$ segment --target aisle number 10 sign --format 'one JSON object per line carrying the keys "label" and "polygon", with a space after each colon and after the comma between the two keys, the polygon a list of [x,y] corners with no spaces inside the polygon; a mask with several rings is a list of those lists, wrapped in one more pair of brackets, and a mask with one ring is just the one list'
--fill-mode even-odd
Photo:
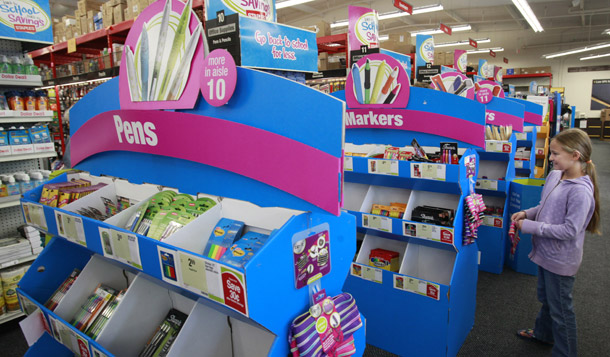
{"label": "aisle number 10 sign", "polygon": [[223,49],[218,49],[211,52],[204,60],[204,66],[201,75],[201,91],[204,98],[210,105],[218,107],[226,104],[233,94],[236,85],[237,73],[235,62],[229,52]]}

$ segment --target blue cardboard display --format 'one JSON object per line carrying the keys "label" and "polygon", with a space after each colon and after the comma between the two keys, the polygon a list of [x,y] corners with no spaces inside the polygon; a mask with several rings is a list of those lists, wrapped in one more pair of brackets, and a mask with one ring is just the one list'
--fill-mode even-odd
{"label": "blue cardboard display", "polygon": [[[397,161],[398,175],[387,175],[368,172],[369,160],[383,160],[369,158],[351,157],[353,170],[345,172],[345,184],[360,184],[404,190],[422,191],[422,195],[450,194],[456,198],[457,205],[453,227],[444,227],[425,224],[421,226],[434,231],[451,230],[452,234],[440,235],[440,240],[422,236],[405,236],[404,225],[417,223],[399,218],[379,217],[389,223],[390,231],[365,225],[363,216],[374,216],[366,212],[348,210],[355,216],[359,232],[366,234],[362,247],[371,236],[397,243],[403,249],[401,257],[411,254],[411,262],[428,261],[427,265],[418,273],[393,272],[380,269],[372,280],[364,275],[377,270],[362,263],[359,256],[353,264],[344,286],[345,291],[350,292],[359,303],[359,308],[367,318],[367,343],[399,355],[456,355],[474,323],[476,293],[478,244],[463,245],[464,199],[470,192],[465,166],[465,158],[473,155],[478,164],[479,156],[475,150],[476,146],[451,138],[414,131],[373,128],[346,129],[346,142],[356,144],[385,144],[395,146],[409,146],[414,138],[423,146],[438,146],[441,142],[458,141],[459,148],[467,148],[458,165],[446,164],[430,164],[444,166],[445,180],[438,180],[412,177],[410,169],[414,162],[391,160],[383,161]],[[480,127],[480,138],[484,139],[485,116],[483,104],[443,92],[413,87],[406,110],[435,113],[450,117],[457,122],[461,120],[472,122]],[[426,269],[434,270],[434,265],[444,265],[443,273],[448,275],[440,279],[423,278]],[[404,287],[413,283],[425,288],[418,293]],[[339,98],[345,98],[345,92],[332,93]],[[409,258],[403,258],[402,264],[409,264]],[[374,244],[368,248],[378,248]]]}
{"label": "blue cardboard display", "polygon": [[[60,208],[40,206],[47,225],[40,228],[52,235],[60,235],[55,217],[57,213],[71,215],[82,220],[85,241],[80,245],[60,237],[54,239],[35,262],[34,267],[46,265],[46,279],[38,279],[36,269],[30,269],[22,281],[19,292],[23,297],[43,304],[73,268],[84,266],[92,255],[105,255],[100,236],[100,229],[110,229],[134,236],[137,240],[137,248],[141,261],[140,265],[119,263],[132,270],[136,269],[153,278],[167,282],[162,272],[160,250],[176,254],[186,253],[209,264],[219,264],[222,272],[228,271],[235,276],[242,278],[245,300],[245,311],[203,294],[197,294],[176,283],[168,282],[184,294],[193,295],[203,303],[226,315],[265,329],[275,336],[267,355],[284,356],[289,352],[288,337],[290,322],[309,307],[309,290],[295,288],[292,236],[321,224],[328,224],[330,236],[330,250],[332,269],[318,281],[330,297],[340,293],[356,249],[355,238],[356,234],[355,219],[352,215],[338,210],[341,200],[342,175],[338,164],[332,181],[338,188],[337,197],[333,197],[337,210],[336,214],[251,178],[227,172],[218,168],[163,156],[125,151],[107,151],[85,158],[77,167],[95,174],[105,174],[126,179],[134,183],[145,181],[176,188],[181,192],[194,194],[203,193],[249,201],[257,205],[297,209],[283,225],[272,232],[266,243],[243,268],[226,266],[213,259],[203,257],[200,252],[193,252],[145,237],[107,223],[94,220]],[[342,157],[343,141],[343,116],[345,104],[341,101],[310,88],[276,76],[238,67],[238,81],[235,93],[227,105],[220,107],[211,107],[201,100],[194,109],[179,112],[231,121],[271,132],[312,147],[338,160]],[[71,112],[73,135],[86,126],[88,121],[108,112],[121,113],[118,100],[118,79],[114,79],[96,88],[75,105]],[[94,348],[110,355],[98,344],[74,329],[65,321],[43,307],[44,314],[64,325],[87,342],[91,353]],[[37,206],[43,189],[40,186],[24,194],[22,201],[23,212]],[[361,355],[365,347],[364,329],[359,329],[354,335],[357,353]],[[316,185],[320,180],[313,171],[311,176],[301,178],[303,185]],[[49,183],[66,181],[69,177],[65,173]],[[228,133],[227,140],[239,140]],[[276,155],[291,155],[279,151]]]}
{"label": "blue cardboard display", "polygon": [[[515,179],[510,186],[510,195],[509,214],[511,215],[517,212],[531,208],[539,204],[545,179]],[[528,256],[532,246],[532,238],[531,234],[524,234],[519,232],[520,240],[518,244],[514,255],[510,254],[510,242],[507,242],[507,256],[506,265],[517,272],[537,276],[538,266],[530,260]]]}

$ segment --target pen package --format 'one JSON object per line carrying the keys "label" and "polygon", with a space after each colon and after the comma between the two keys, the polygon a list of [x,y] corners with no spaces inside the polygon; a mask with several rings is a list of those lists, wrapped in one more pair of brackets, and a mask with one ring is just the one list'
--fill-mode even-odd
{"label": "pen package", "polygon": [[165,319],[158,327],[153,335],[144,347],[142,351],[139,355],[139,357],[148,357],[167,356],[168,353],[173,343],[177,337],[188,316],[180,311],[172,308],[168,313]]}
{"label": "pen package", "polygon": [[269,237],[268,235],[251,231],[247,232],[224,253],[220,260],[220,261],[239,267],[243,267],[263,246]]}
{"label": "pen package", "polygon": [[244,222],[239,221],[226,218],[221,218],[212,232],[204,250],[203,255],[210,258],[218,260],[223,256],[229,247],[241,237],[245,224]]}

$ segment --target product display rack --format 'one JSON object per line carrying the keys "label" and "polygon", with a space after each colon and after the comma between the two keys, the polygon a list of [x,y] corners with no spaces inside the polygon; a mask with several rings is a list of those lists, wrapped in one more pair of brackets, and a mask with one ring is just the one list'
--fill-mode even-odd
{"label": "product display rack", "polygon": [[486,150],[479,150],[479,167],[477,183],[477,192],[482,194],[486,207],[502,207],[502,214],[486,215],[483,226],[479,227],[479,233],[477,244],[480,252],[479,269],[485,271],[499,274],[503,271],[505,256],[505,249],[510,219],[508,212],[510,182],[515,178],[515,155],[517,144],[515,135],[523,131],[525,107],[524,105],[507,99],[495,97],[486,105],[486,121],[488,125],[512,126],[513,133],[508,141],[486,140]]}
{"label": "product display rack", "polygon": [[[71,216],[82,222],[82,228],[64,238],[54,238],[21,282],[19,291],[22,306],[38,306],[48,319],[56,338],[78,352],[82,348],[89,353],[136,355],[158,324],[155,318],[163,317],[171,306],[184,310],[190,316],[168,355],[228,355],[262,355],[285,356],[289,350],[287,338],[291,321],[309,308],[308,288],[295,289],[292,238],[325,226],[330,236],[331,271],[319,280],[330,297],[339,294],[356,248],[354,217],[340,211],[344,103],[312,89],[282,78],[253,70],[237,68],[237,86],[229,103],[215,109],[201,99],[194,109],[174,112],[119,110],[119,77],[100,85],[75,105],[71,112],[73,163],[94,175],[102,174],[128,179],[131,183],[89,175],[93,182],[106,180],[109,188],[127,196],[142,191],[140,200],[158,190],[160,184],[195,196],[201,192],[220,198],[215,207],[163,242],[123,230],[127,213],[102,222],[79,216],[73,209],[96,198],[91,195],[61,209],[38,205],[42,187],[26,193],[21,203],[28,219],[52,235],[61,235],[55,215]],[[220,216],[243,220],[247,226],[271,233],[266,245],[241,269],[200,255],[206,240]],[[127,295],[95,342],[66,322],[86,296],[85,292],[100,281],[114,282],[124,289],[126,277],[130,283]],[[144,120],[153,122],[160,128],[167,123],[184,135],[195,135],[200,139],[191,141],[160,129],[157,133],[159,142],[175,142],[179,153],[153,154],[136,147],[117,149],[116,135],[97,141],[87,134],[100,125],[115,126],[115,116],[132,121]],[[187,279],[176,266],[178,276],[176,281],[164,274],[163,265],[168,254],[178,261],[183,258],[205,267],[200,280]],[[100,235],[106,230],[126,234],[133,243],[130,257],[126,259],[107,254]],[[76,267],[84,269],[64,301],[52,312],[41,306],[68,274]],[[358,354],[364,352],[364,328],[354,334]],[[239,297],[222,292],[242,281]],[[212,144],[201,143],[199,132],[222,141]],[[243,162],[256,162],[260,165],[276,165],[272,170],[262,171]],[[294,154],[310,158],[296,166]],[[157,185],[138,185],[143,180]],[[265,143],[264,147],[249,145],[256,143]],[[68,180],[64,174],[55,180]],[[279,121],[289,115],[290,121]]]}
{"label": "product display rack", "polygon": [[543,107],[539,104],[534,103],[529,101],[516,98],[508,98],[508,99],[524,105],[525,106],[524,121],[524,129],[523,133],[516,133],[517,143],[517,148],[522,147],[529,148],[530,150],[529,160],[521,160],[515,159],[515,166],[516,176],[534,178],[535,174],[536,151],[535,144],[537,136],[537,127],[542,125],[543,119]]}
{"label": "product display rack", "polygon": [[[458,164],[442,164],[357,157],[346,157],[344,166],[345,172],[344,209],[355,216],[359,234],[364,237],[344,287],[358,302],[360,311],[367,317],[367,343],[399,355],[456,355],[474,323],[477,274],[477,244],[463,245],[464,202],[471,189],[466,173],[466,161],[478,162],[478,156],[473,149],[484,146],[485,130],[484,106],[474,101],[447,93],[428,89],[412,87],[406,108],[385,109],[359,109],[363,112],[400,114],[409,121],[409,129],[399,129],[346,126],[346,142],[358,145],[374,143],[400,147],[409,146],[414,138],[425,148],[439,147],[440,142],[457,142],[463,155]],[[455,212],[453,226],[445,227],[411,220],[411,210],[418,205],[428,205],[452,208]],[[394,272],[369,266],[369,252],[377,247],[398,252],[399,271]],[[370,214],[372,203],[407,202],[404,219]],[[429,124],[437,120],[444,120],[445,130],[438,130],[439,125]],[[469,127],[470,134],[452,128],[460,125]],[[372,162],[389,170],[371,170]]]}

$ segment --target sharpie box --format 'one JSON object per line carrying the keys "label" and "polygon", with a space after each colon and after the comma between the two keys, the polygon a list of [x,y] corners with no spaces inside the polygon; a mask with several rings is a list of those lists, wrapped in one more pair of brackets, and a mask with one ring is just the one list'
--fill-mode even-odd
{"label": "sharpie box", "polygon": [[369,259],[369,265],[378,268],[394,272],[399,272],[399,253],[397,252],[378,248],[370,250]]}

